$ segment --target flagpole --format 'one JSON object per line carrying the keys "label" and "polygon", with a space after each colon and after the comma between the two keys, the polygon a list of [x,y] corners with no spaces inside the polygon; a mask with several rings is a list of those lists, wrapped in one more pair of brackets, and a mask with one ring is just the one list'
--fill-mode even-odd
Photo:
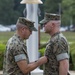
{"label": "flagpole", "polygon": [[[34,25],[37,30],[38,30],[38,26],[39,28],[38,23],[38,5],[39,3],[42,4],[42,1],[40,0],[34,0],[36,1],[32,0],[30,1],[28,0],[22,0],[21,3],[22,4],[26,4],[26,15],[27,13],[26,18],[35,22]],[[38,31],[36,32],[33,31],[32,34],[26,42],[28,55],[29,57],[29,61],[32,62],[38,59],[39,58],[38,45]],[[43,75],[43,70],[40,70],[40,68],[37,68],[31,72],[31,75]]]}
{"label": "flagpole", "polygon": [[[39,55],[38,48],[38,31],[37,32],[32,32],[32,34],[28,40],[27,41],[27,49],[29,57],[30,62],[32,62],[38,59]],[[27,18],[35,22],[34,25],[36,28],[38,30],[38,4],[26,4],[27,14]],[[43,75],[43,70],[41,70],[38,68],[36,69],[30,73],[32,74],[30,75]]]}

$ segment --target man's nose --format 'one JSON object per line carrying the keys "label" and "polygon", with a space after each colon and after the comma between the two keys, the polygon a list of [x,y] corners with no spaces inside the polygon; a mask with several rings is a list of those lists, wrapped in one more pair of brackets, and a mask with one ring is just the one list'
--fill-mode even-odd
{"label": "man's nose", "polygon": [[32,34],[32,31],[29,33]]}

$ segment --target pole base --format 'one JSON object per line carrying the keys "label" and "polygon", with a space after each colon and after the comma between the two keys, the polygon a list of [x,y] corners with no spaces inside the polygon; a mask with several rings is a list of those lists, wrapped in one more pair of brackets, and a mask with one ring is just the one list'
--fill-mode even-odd
{"label": "pole base", "polygon": [[34,70],[31,72],[31,75],[43,75],[43,70],[41,70],[38,68]]}

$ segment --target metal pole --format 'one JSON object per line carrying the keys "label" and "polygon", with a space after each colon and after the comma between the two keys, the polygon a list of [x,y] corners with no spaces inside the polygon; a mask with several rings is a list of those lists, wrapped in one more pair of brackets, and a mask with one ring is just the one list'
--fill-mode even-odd
{"label": "metal pole", "polygon": [[[39,31],[35,32],[33,31],[31,36],[30,37],[27,41],[27,48],[29,56],[29,58],[30,62],[34,61],[38,59],[38,32]],[[34,4],[26,4],[27,12],[27,18],[35,22],[35,24],[34,24],[38,31],[38,19],[37,11],[38,5]]]}
{"label": "metal pole", "polygon": [[[30,63],[32,60],[32,53],[33,55],[32,51],[33,53],[32,48],[32,44],[33,40],[32,42],[33,32],[32,34],[29,38],[26,43],[27,44],[27,48],[29,59]],[[32,4],[26,4],[27,16],[28,19],[34,21],[32,20],[33,16],[33,9]]]}
{"label": "metal pole", "polygon": [[[38,32],[39,31],[35,32],[33,31],[31,36],[30,37],[27,41],[26,44],[27,42],[27,48],[29,59],[30,62],[34,61],[38,59]],[[35,24],[34,24],[38,31],[38,5],[39,4],[26,4],[27,14],[27,18],[35,22]],[[32,75],[43,75],[43,70],[41,70],[38,68],[31,72]]]}

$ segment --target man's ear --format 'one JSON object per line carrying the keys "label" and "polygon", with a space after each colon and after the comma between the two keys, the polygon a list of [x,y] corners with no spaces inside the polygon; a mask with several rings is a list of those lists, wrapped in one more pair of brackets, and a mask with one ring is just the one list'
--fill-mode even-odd
{"label": "man's ear", "polygon": [[52,24],[53,25],[54,25],[53,21]]}
{"label": "man's ear", "polygon": [[23,26],[21,29],[22,34],[24,32],[25,28]]}

